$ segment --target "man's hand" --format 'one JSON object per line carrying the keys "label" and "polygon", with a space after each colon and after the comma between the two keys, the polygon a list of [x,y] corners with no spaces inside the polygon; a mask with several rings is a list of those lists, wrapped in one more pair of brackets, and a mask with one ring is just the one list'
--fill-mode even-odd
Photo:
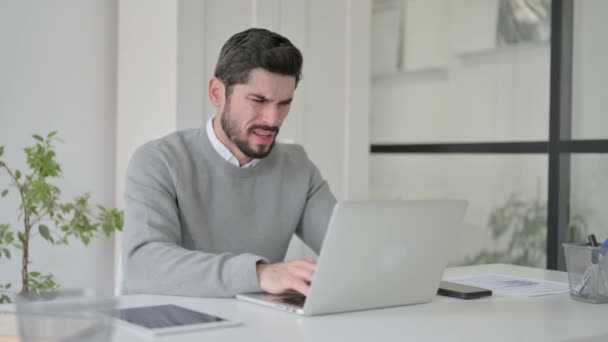
{"label": "man's hand", "polygon": [[274,294],[279,294],[289,290],[293,290],[308,296],[310,286],[316,267],[316,260],[306,259],[304,260],[296,260],[292,261],[272,264],[256,264],[257,273],[261,288],[265,291]]}

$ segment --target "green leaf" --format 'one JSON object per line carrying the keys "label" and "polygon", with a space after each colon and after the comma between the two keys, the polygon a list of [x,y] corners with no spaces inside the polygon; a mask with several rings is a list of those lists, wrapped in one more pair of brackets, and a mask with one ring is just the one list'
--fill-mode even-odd
{"label": "green leaf", "polygon": [[53,239],[50,233],[50,231],[48,227],[46,225],[40,224],[38,228],[39,228],[39,231],[43,238],[47,240],[48,241],[53,242]]}
{"label": "green leaf", "polygon": [[0,146],[0,156],[2,156],[4,152],[4,146]]}
{"label": "green leaf", "polygon": [[12,232],[10,232],[6,234],[5,239],[6,244],[11,244],[14,240],[14,236]]}
{"label": "green leaf", "polygon": [[43,142],[44,140],[44,138],[39,135],[35,134],[33,135],[32,135],[34,139],[39,140],[37,141]]}
{"label": "green leaf", "polygon": [[5,165],[6,164],[2,161],[0,161],[0,167],[4,167]]}
{"label": "green leaf", "polygon": [[11,258],[11,254],[9,250],[5,248],[4,247],[3,252],[4,254],[7,259],[10,259]]}
{"label": "green leaf", "polygon": [[0,294],[0,304],[5,304],[12,303],[11,299],[6,294],[2,294],[1,296]]}
{"label": "green leaf", "polygon": [[58,131],[57,132],[56,130],[51,132],[47,135],[47,139],[50,139],[57,135]]}
{"label": "green leaf", "polygon": [[55,291],[59,288],[59,284],[56,283],[53,278],[53,274],[42,275],[38,272],[30,272],[29,274],[30,276],[28,280],[28,285],[31,291],[38,293],[45,292],[50,292]]}
{"label": "green leaf", "polygon": [[8,193],[8,189],[6,189],[2,191],[1,195],[2,199],[4,196],[5,198]]}
{"label": "green leaf", "polygon": [[4,287],[6,289],[12,288],[11,287],[11,283],[7,283]]}
{"label": "green leaf", "polygon": [[19,231],[18,234],[18,238],[22,245],[26,244],[25,243],[25,236],[23,232]]}
{"label": "green leaf", "polygon": [[21,172],[18,170],[16,170],[15,173],[15,177],[18,181],[19,180],[21,176]]}
{"label": "green leaf", "polygon": [[46,141],[42,144],[37,144],[33,146],[25,148],[26,157],[27,164],[29,167],[37,177],[43,179],[49,177],[58,177],[61,172],[61,168],[55,159],[55,153],[52,145],[50,141]]}
{"label": "green leaf", "polygon": [[89,237],[85,235],[81,235],[80,237],[82,241],[85,244],[83,245],[88,245],[90,243],[90,239]]}

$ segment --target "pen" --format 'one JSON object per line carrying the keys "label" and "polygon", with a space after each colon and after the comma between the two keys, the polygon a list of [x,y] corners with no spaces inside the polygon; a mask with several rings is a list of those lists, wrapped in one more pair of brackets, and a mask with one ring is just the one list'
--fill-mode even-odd
{"label": "pen", "polygon": [[592,247],[598,247],[599,245],[594,234],[589,234],[588,237],[589,245]]}
{"label": "pen", "polygon": [[608,251],[608,237],[600,247],[600,255],[604,256]]}
{"label": "pen", "polygon": [[[582,293],[591,278],[597,275],[599,259],[598,250],[591,250],[591,265],[588,266],[583,276],[581,283],[574,290],[573,288],[573,293],[578,296]],[[590,234],[588,237],[589,245],[593,248],[600,247],[594,234]],[[602,248],[605,244],[608,248],[608,238],[602,245]],[[604,252],[602,255],[606,253]]]}
{"label": "pen", "polygon": [[606,253],[608,253],[608,237],[600,247],[599,250],[599,262],[600,264],[599,271],[601,278],[603,281],[603,287],[604,291],[608,291],[608,269],[604,266],[601,265],[606,265],[607,262],[608,264],[608,260],[604,260]]}

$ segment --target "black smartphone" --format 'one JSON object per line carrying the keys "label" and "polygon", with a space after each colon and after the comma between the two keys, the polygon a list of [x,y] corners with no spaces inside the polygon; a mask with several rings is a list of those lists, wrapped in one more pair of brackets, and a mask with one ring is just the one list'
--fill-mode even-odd
{"label": "black smartphone", "polygon": [[448,296],[463,299],[475,299],[483,297],[492,295],[492,291],[488,289],[454,283],[451,282],[441,281],[439,286],[438,293],[440,295]]}

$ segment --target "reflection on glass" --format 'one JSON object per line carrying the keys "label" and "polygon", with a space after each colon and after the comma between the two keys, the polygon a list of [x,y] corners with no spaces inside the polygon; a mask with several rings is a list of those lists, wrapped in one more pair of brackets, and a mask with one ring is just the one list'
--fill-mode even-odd
{"label": "reflection on glass", "polygon": [[[404,53],[403,67],[411,63],[423,67],[403,70],[399,73],[389,73],[383,77],[372,76],[371,97],[370,139],[373,144],[391,144],[459,142],[518,141],[548,140],[550,67],[550,0],[523,1],[466,1],[466,7],[459,1],[405,1],[405,20],[407,29],[401,43]],[[390,59],[394,68],[395,34],[375,34],[372,38],[372,62]],[[507,48],[497,48],[497,39],[511,45]],[[383,20],[384,25],[397,21]],[[443,62],[427,64],[426,60]],[[382,49],[383,44],[392,49]]]}
{"label": "reflection on glass", "polygon": [[544,44],[550,42],[551,30],[551,0],[500,0],[498,12],[497,37],[497,46],[504,46],[525,43]]}
{"label": "reflection on glass", "polygon": [[606,112],[608,105],[608,100],[605,83],[608,78],[608,44],[605,44],[605,33],[608,26],[606,19],[608,15],[608,1],[602,0],[587,0],[583,1],[574,1],[572,86],[572,139],[608,139],[608,116]]}
{"label": "reflection on glass", "polygon": [[596,154],[583,154],[581,155],[572,155],[571,160],[571,192],[570,215],[570,225],[573,229],[576,235],[570,238],[574,241],[586,241],[586,236],[592,233],[596,235],[599,242],[602,243],[608,236],[608,212],[605,205],[608,201],[608,176],[608,155]]}
{"label": "reflection on glass", "polygon": [[465,259],[465,264],[507,263],[511,264],[535,266],[545,265],[546,259],[547,202],[538,198],[523,199],[514,192],[507,201],[494,207],[489,214],[487,225],[496,246],[488,247],[482,247],[480,251]]}
{"label": "reflection on glass", "polygon": [[432,198],[467,199],[469,203],[462,234],[458,240],[453,242],[454,249],[450,265],[476,264],[501,262],[542,267],[546,266],[547,202],[547,157],[542,155],[388,155],[375,154],[371,156],[371,197],[378,199],[421,199]]}

